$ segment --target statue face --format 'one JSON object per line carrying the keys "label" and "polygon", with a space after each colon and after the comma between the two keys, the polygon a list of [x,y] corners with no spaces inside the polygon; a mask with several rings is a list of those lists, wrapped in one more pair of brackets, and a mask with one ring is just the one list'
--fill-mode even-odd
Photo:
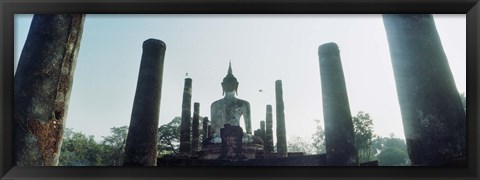
{"label": "statue face", "polygon": [[221,85],[222,83],[222,88],[224,92],[230,92],[237,91],[238,88],[238,84],[240,83],[236,82],[222,82]]}

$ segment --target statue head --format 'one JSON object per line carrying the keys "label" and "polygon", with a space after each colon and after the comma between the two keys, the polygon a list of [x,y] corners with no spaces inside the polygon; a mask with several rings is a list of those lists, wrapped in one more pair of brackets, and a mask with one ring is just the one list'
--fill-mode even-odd
{"label": "statue head", "polygon": [[238,84],[238,82],[234,75],[232,74],[231,61],[229,65],[228,74],[224,78],[222,83],[221,83],[223,91],[223,95],[226,92],[233,92],[233,91],[237,92],[239,82]]}

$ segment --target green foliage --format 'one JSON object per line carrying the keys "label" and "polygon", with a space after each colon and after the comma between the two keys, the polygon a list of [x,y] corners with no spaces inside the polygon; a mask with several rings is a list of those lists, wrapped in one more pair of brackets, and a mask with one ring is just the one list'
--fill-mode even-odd
{"label": "green foliage", "polygon": [[288,142],[287,145],[287,151],[290,152],[303,152],[306,154],[314,154],[315,152],[314,146],[303,138],[302,137],[294,136],[295,137],[290,137]]}
{"label": "green foliage", "polygon": [[158,142],[157,144],[159,156],[161,156],[171,154],[177,154],[179,149],[180,141],[180,133],[181,117],[175,117],[172,121],[159,127],[158,130]]}
{"label": "green foliage", "polygon": [[124,153],[128,131],[128,126],[123,126],[121,127],[115,127],[111,128],[111,131],[112,135],[103,138],[102,144],[101,144],[103,148],[103,153],[104,163],[109,166],[121,166],[123,163]]}
{"label": "green foliage", "polygon": [[372,160],[372,153],[371,148],[372,144],[372,140],[374,136],[373,133],[373,122],[369,114],[362,111],[361,111],[357,113],[357,114],[353,119],[354,128],[355,140],[355,145],[357,149],[358,152],[359,162],[367,162]]}
{"label": "green foliage", "polygon": [[316,125],[316,130],[312,136],[313,142],[312,144],[314,152],[317,154],[322,154],[326,152],[325,141],[325,133],[320,123],[320,120],[314,120]]}
{"label": "green foliage", "polygon": [[101,143],[97,143],[94,139],[94,136],[87,136],[79,132],[73,132],[73,130],[68,128],[65,129],[64,136],[59,161],[59,166],[118,166],[122,165],[125,144],[128,127],[124,126],[122,127],[115,127],[111,128],[112,135],[105,137]]}
{"label": "green foliage", "polygon": [[102,165],[102,159],[101,155],[102,147],[98,145],[95,141],[93,136],[87,136],[82,133],[78,132],[73,132],[72,129],[66,128],[65,130],[63,143],[62,144],[61,151],[59,159],[59,166],[95,166]]}
{"label": "green foliage", "polygon": [[406,165],[407,163],[407,154],[406,152],[396,148],[387,148],[383,150],[382,150],[380,154],[379,153],[377,157],[379,162],[380,167],[381,166],[395,166]]}
{"label": "green foliage", "polygon": [[[172,121],[166,124],[162,125],[158,128],[158,144],[157,142],[158,156],[161,157],[167,155],[174,155],[178,153],[179,152],[180,140],[180,133],[181,117],[175,117]],[[203,117],[199,116],[199,142],[201,145],[201,141],[203,137]],[[193,120],[193,117],[190,119]]]}
{"label": "green foliage", "polygon": [[407,151],[406,150],[406,144],[404,140],[399,138],[396,138],[394,134],[392,132],[389,137],[390,138],[385,138],[385,141],[384,146],[387,147],[397,148],[398,149]]}
{"label": "green foliage", "polygon": [[[94,141],[94,136],[87,136],[79,132],[75,132],[70,128],[65,129],[63,143],[61,149],[59,163],[60,166],[120,166],[123,164],[124,152],[128,130],[128,126],[124,126],[120,127],[115,127],[111,128],[111,135],[105,137],[99,142]],[[175,154],[178,152],[180,140],[180,131],[181,117],[175,117],[172,121],[159,127],[158,130],[158,150],[159,156],[170,154]],[[200,140],[202,137],[202,119],[200,116],[200,125],[199,123]]]}
{"label": "green foliage", "polygon": [[379,165],[384,166],[405,166],[409,165],[409,160],[406,145],[404,140],[399,138],[395,138],[394,134],[390,134],[390,137],[379,137],[374,139],[372,143],[372,151],[376,156],[379,162]]}

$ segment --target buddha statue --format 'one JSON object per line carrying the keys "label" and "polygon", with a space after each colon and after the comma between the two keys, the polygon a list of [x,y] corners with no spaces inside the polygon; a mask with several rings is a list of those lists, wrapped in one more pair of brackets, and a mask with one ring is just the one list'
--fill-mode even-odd
{"label": "buddha statue", "polygon": [[[245,123],[245,129],[242,133],[241,146],[242,147],[241,154],[241,158],[254,159],[258,156],[263,153],[263,142],[261,138],[252,135],[250,105],[248,101],[236,98],[238,87],[238,81],[232,73],[231,62],[228,69],[228,73],[221,83],[224,97],[223,98],[212,103],[211,108],[211,123],[212,135],[202,142],[202,151],[200,159],[213,159],[224,158],[222,155],[222,130],[224,134],[235,133],[230,131],[236,131],[240,125],[240,122],[242,115]],[[233,148],[239,146],[229,146]]]}
{"label": "buddha statue", "polygon": [[228,73],[221,84],[222,86],[224,98],[223,98],[212,103],[211,108],[211,122],[213,131],[213,135],[218,137],[220,133],[220,129],[223,128],[225,124],[229,124],[232,126],[240,126],[240,119],[242,115],[245,122],[246,134],[252,134],[251,125],[250,106],[249,102],[235,97],[237,93],[239,83],[235,77],[232,73],[231,62],[229,65]]}

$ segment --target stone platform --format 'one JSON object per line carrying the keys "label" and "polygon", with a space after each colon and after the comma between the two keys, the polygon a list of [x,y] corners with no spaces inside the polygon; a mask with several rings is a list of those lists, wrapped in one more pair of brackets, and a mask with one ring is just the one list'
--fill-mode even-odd
{"label": "stone platform", "polygon": [[[308,155],[288,157],[276,158],[255,159],[233,160],[221,160],[217,159],[213,160],[193,158],[185,159],[171,157],[159,158],[157,160],[157,166],[326,166],[326,154],[319,154],[317,155]],[[378,161],[370,161],[372,162],[361,163],[360,166],[378,166]]]}

